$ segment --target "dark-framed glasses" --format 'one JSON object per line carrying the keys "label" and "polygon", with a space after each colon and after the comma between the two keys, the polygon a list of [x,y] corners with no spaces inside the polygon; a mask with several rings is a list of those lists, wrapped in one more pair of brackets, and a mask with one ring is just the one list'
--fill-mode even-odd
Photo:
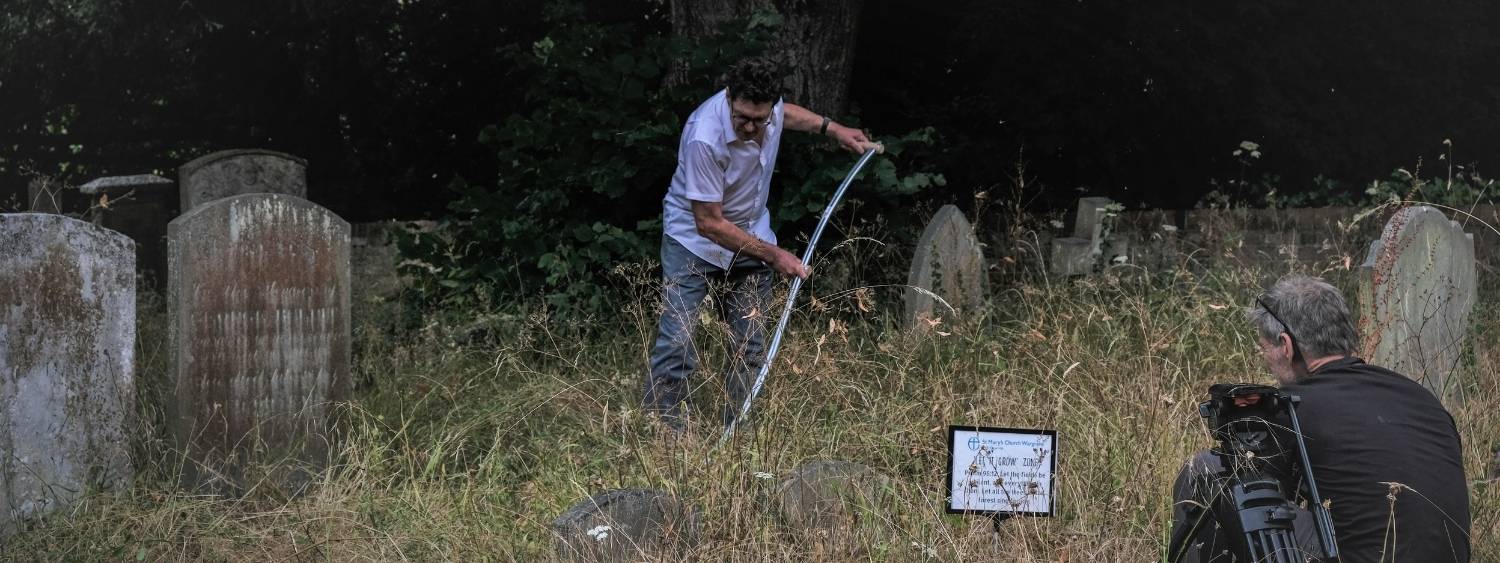
{"label": "dark-framed glasses", "polygon": [[738,127],[748,124],[752,125],[757,129],[768,127],[772,122],[773,118],[772,116],[768,116],[762,120],[758,121],[752,118],[736,113],[732,114],[732,119]]}

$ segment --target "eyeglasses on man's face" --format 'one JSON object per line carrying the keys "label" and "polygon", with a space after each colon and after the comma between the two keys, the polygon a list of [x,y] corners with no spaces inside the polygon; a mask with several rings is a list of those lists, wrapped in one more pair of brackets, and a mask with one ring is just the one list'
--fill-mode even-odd
{"label": "eyeglasses on man's face", "polygon": [[768,115],[763,118],[757,118],[734,112],[732,115],[732,119],[736,127],[742,127],[749,125],[754,129],[758,129],[768,127],[772,121],[772,116]]}

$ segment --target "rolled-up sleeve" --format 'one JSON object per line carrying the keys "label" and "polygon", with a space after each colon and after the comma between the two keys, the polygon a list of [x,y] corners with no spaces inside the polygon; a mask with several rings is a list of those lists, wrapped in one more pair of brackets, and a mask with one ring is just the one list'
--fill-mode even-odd
{"label": "rolled-up sleeve", "polygon": [[684,197],[693,201],[721,203],[724,196],[725,172],[717,162],[709,145],[701,141],[690,141],[681,151],[682,165],[684,172]]}

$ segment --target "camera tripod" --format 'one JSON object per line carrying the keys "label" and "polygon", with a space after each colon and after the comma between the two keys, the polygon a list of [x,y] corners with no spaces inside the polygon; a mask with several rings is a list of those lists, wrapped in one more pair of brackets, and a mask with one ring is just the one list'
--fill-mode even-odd
{"label": "camera tripod", "polygon": [[[1221,470],[1206,476],[1198,484],[1199,498],[1207,499],[1206,506],[1190,511],[1199,521],[1210,515],[1230,536],[1231,550],[1239,562],[1298,563],[1320,559],[1337,560],[1337,546],[1330,517],[1318,494],[1295,409],[1298,399],[1270,386],[1235,384],[1218,384],[1210,387],[1210,400],[1200,404],[1200,413],[1221,445],[1213,452],[1222,466]],[[1321,552],[1299,545],[1294,529],[1299,507],[1291,500],[1293,491],[1285,491],[1273,468],[1272,460],[1290,453],[1278,440],[1278,432],[1271,418],[1283,414],[1290,420],[1294,446],[1298,455],[1310,506],[1316,520]],[[1195,528],[1184,527],[1170,540],[1169,561],[1178,562],[1189,551],[1188,540]]]}

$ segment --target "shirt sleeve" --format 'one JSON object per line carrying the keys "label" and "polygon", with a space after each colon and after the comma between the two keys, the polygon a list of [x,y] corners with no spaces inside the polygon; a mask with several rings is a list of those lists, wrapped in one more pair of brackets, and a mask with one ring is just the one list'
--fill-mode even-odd
{"label": "shirt sleeve", "polygon": [[684,172],[684,195],[688,200],[715,203],[722,202],[724,194],[725,171],[720,167],[707,143],[700,141],[691,141],[682,149],[681,162]]}

